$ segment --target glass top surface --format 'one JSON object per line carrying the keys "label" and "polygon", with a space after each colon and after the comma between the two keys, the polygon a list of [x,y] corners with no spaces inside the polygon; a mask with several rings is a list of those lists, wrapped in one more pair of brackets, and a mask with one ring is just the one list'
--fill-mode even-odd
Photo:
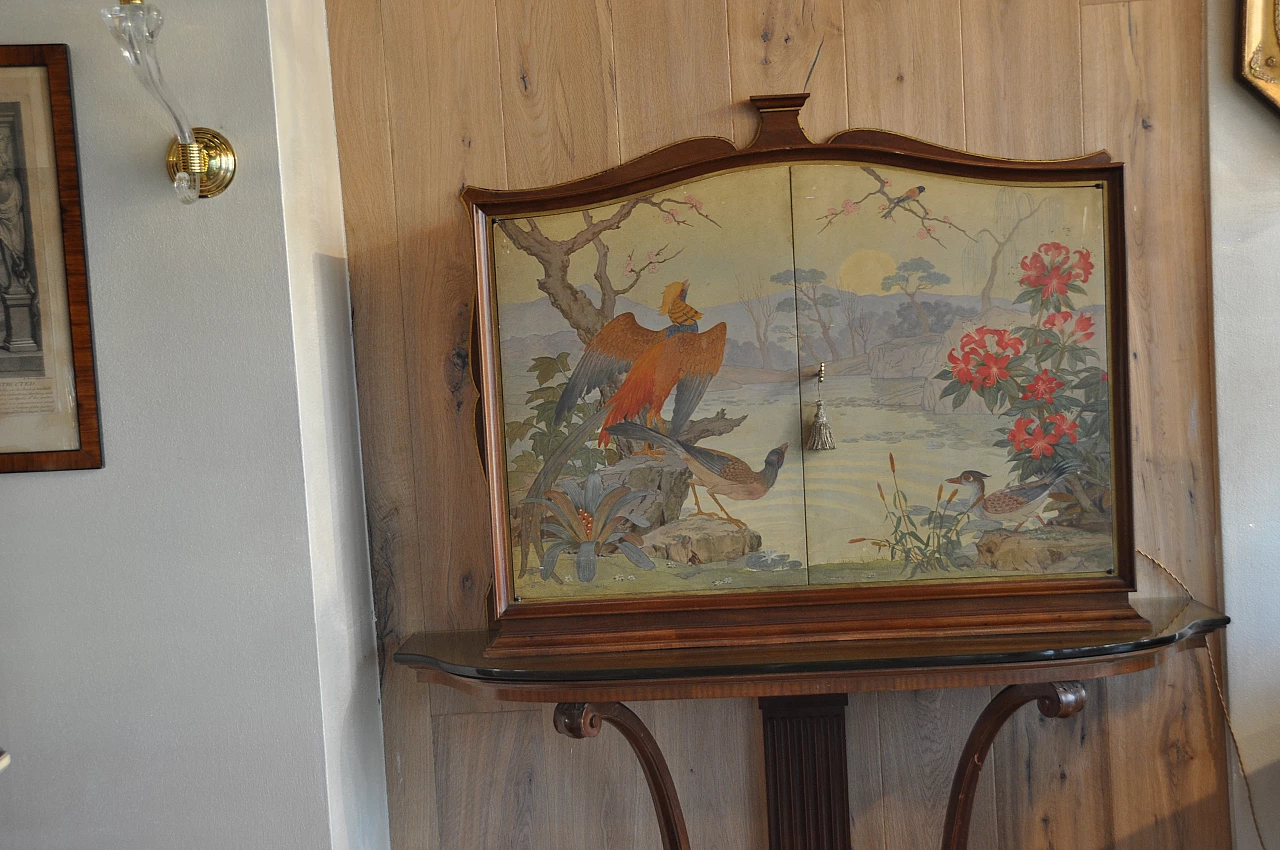
{"label": "glass top surface", "polygon": [[762,675],[828,673],[885,670],[918,670],[1010,664],[1032,664],[1123,655],[1161,648],[1226,626],[1230,618],[1215,610],[1191,599],[1150,598],[1133,600],[1133,608],[1151,623],[1149,627],[1120,631],[978,637],[800,643],[766,646],[691,649],[495,658],[485,657],[490,635],[484,631],[418,633],[410,637],[394,655],[395,662],[413,667],[430,668],[463,678],[505,683],[549,683],[669,680]]}

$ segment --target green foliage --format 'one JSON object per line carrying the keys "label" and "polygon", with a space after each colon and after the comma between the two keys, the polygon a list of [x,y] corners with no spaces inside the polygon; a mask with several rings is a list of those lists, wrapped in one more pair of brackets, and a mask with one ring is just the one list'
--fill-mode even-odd
{"label": "green foliage", "polygon": [[620,553],[636,566],[647,571],[655,568],[652,560],[640,548],[643,539],[632,529],[647,526],[649,522],[636,511],[641,500],[654,494],[650,491],[633,491],[623,484],[616,483],[606,488],[599,473],[591,472],[582,483],[566,480],[543,498],[530,498],[524,501],[549,509],[549,519],[542,524],[542,540],[551,542],[542,554],[540,575],[543,580],[552,579],[559,556],[566,553],[574,555],[578,581],[589,582],[595,578],[598,556]]}
{"label": "green foliage", "polygon": [[886,511],[886,519],[891,529],[887,537],[878,539],[856,538],[849,543],[869,542],[878,549],[887,550],[892,560],[901,560],[906,566],[906,576],[911,577],[927,572],[939,573],[960,568],[959,557],[965,544],[962,538],[969,516],[966,510],[951,510],[959,489],[955,489],[943,500],[943,486],[939,486],[934,506],[913,506],[897,482],[895,457],[890,452],[889,461],[893,483],[893,497],[887,498],[881,484],[877,481],[877,489]]}
{"label": "green foliage", "polygon": [[932,262],[922,257],[915,257],[898,263],[895,273],[884,277],[881,284],[883,291],[890,292],[897,288],[908,294],[945,285],[951,281],[950,276],[936,270]]}
{"label": "green foliage", "polygon": [[[557,428],[554,424],[556,408],[569,379],[569,352],[562,352],[555,356],[540,356],[534,358],[528,372],[534,374],[538,387],[528,392],[526,402],[533,412],[526,419],[507,421],[505,429],[508,448],[512,449],[518,444],[529,444],[518,454],[509,454],[509,481],[513,494],[526,491],[548,458],[575,427],[595,412],[595,403],[583,401],[576,405]],[[584,475],[618,460],[620,455],[613,446],[603,449],[593,445],[583,445],[568,461],[566,468],[570,475]]]}
{"label": "green foliage", "polygon": [[1093,269],[1087,250],[1072,251],[1060,243],[1046,243],[1022,260],[1021,292],[1015,303],[1029,304],[1028,324],[1008,330],[979,327],[962,337],[959,348],[950,350],[945,367],[933,377],[947,382],[941,393],[957,410],[973,394],[981,398],[987,409],[1011,421],[999,429],[995,446],[1008,450],[1010,468],[1017,481],[1026,481],[1067,466],[1083,481],[1105,492],[1110,485],[1111,452],[1109,382],[1096,351],[1084,344],[1094,336],[1094,320],[1087,312],[1076,312],[1070,294],[1084,294]]}

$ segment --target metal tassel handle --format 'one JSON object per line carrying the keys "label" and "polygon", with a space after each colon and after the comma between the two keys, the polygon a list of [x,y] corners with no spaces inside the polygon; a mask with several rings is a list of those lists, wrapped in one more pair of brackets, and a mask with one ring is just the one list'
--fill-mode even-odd
{"label": "metal tassel handle", "polygon": [[810,427],[808,438],[805,444],[806,450],[821,451],[834,450],[836,445],[830,424],[824,410],[824,405],[821,395],[821,385],[825,380],[825,362],[820,362],[817,378],[819,387],[815,415]]}

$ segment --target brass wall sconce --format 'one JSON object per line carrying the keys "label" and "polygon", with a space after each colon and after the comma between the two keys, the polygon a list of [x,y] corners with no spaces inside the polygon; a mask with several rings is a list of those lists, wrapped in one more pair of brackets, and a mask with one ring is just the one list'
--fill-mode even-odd
{"label": "brass wall sconce", "polygon": [[236,154],[229,141],[221,134],[211,129],[191,126],[182,108],[165,85],[157,56],[155,43],[163,22],[160,9],[141,0],[124,0],[121,4],[101,10],[103,19],[117,41],[125,58],[144,86],[167,110],[176,127],[176,136],[167,154],[168,172],[180,200],[185,203],[219,195],[232,183],[236,168]]}

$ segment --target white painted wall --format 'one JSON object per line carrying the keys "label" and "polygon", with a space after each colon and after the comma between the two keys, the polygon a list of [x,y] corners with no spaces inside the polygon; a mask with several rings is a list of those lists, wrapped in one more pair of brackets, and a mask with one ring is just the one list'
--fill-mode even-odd
{"label": "white painted wall", "polygon": [[[1212,0],[1208,3],[1210,160],[1215,343],[1225,605],[1233,620],[1226,633],[1230,706],[1244,760],[1249,768],[1257,807],[1268,846],[1280,848],[1280,430],[1278,426],[1280,383],[1280,221],[1280,116],[1263,105],[1233,76],[1235,45],[1235,0]],[[1256,850],[1259,846],[1244,799],[1242,782],[1233,782],[1234,831],[1238,850]]]}
{"label": "white painted wall", "polygon": [[345,263],[323,3],[306,0],[164,0],[167,26],[159,47],[169,81],[195,121],[227,133],[241,157],[237,181],[223,197],[182,208],[171,195],[161,166],[170,133],[97,20],[98,0],[1,0],[0,43],[65,42],[71,47],[106,468],[99,471],[0,476],[0,746],[12,752],[14,764],[0,776],[0,850],[388,847],[377,678],[356,424]]}

